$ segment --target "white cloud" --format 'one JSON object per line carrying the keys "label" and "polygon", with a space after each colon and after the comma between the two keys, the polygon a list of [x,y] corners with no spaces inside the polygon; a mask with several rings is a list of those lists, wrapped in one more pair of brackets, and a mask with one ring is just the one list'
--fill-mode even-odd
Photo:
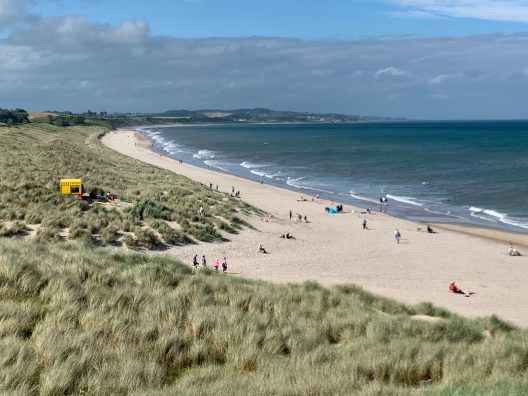
{"label": "white cloud", "polygon": [[411,17],[417,17],[421,15],[428,17],[441,17],[464,18],[499,21],[522,22],[528,22],[528,0],[387,0],[385,1],[404,8],[404,12],[398,12],[399,17],[405,15]]}
{"label": "white cloud", "polygon": [[26,22],[29,19],[33,18],[35,15],[30,14],[28,10],[31,5],[35,4],[36,0],[0,0],[0,32],[10,27],[10,26]]}
{"label": "white cloud", "polygon": [[[439,74],[431,78],[427,81],[427,84],[432,86],[439,85],[443,84],[449,81],[455,80],[459,80],[459,81],[465,77],[468,77],[461,73],[454,73],[452,74]],[[474,80],[479,78],[478,74],[477,74],[473,76]],[[491,80],[491,76],[487,76],[489,80],[490,78]]]}
{"label": "white cloud", "polygon": [[376,78],[380,78],[385,76],[394,77],[405,76],[409,74],[407,71],[402,70],[395,67],[388,67],[383,69],[377,70],[374,74]]}
{"label": "white cloud", "polygon": [[449,79],[451,77],[448,75],[444,74],[440,74],[428,80],[428,84],[433,85],[438,85],[443,83]]}
{"label": "white cloud", "polygon": [[116,28],[110,29],[101,33],[104,40],[111,43],[132,44],[142,42],[148,37],[150,29],[148,23],[144,20],[126,20],[121,25]]}

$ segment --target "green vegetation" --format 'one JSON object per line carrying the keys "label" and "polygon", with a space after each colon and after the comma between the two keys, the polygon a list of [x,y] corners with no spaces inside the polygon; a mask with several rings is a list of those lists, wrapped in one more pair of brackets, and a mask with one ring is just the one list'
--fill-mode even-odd
{"label": "green vegetation", "polygon": [[220,110],[214,109],[189,111],[191,110],[171,110],[163,113],[151,115],[151,118],[171,117],[176,121],[183,124],[196,123],[246,123],[265,122],[274,123],[281,122],[286,123],[290,122],[307,123],[350,123],[364,121],[376,121],[401,120],[401,119],[382,117],[371,117],[355,115],[348,115],[333,113],[314,113],[287,111],[279,111],[262,108],[254,108],[250,109]]}
{"label": "green vegetation", "polygon": [[[214,191],[173,173],[128,158],[103,147],[97,137],[104,132],[104,128],[72,126],[66,129],[51,125],[38,123],[0,129],[0,151],[10,154],[0,157],[0,235],[19,235],[31,228],[37,229],[36,238],[52,241],[67,239],[77,239],[104,245],[119,244],[122,239],[129,247],[155,249],[164,244],[174,245],[188,243],[194,240],[209,241],[221,241],[223,231],[235,233],[246,223],[239,216],[256,212],[254,208],[226,194]],[[100,193],[110,191],[122,201],[120,207],[90,205],[85,201],[59,194],[59,178],[82,178],[88,192],[95,188]],[[15,221],[28,227],[24,231],[12,230]],[[204,215],[199,215],[199,207],[205,207]]]}
{"label": "green vegetation", "polygon": [[9,110],[0,108],[0,123],[10,126],[17,124],[24,124],[28,123],[28,114],[25,110],[21,109]]}
{"label": "green vegetation", "polygon": [[[208,395],[348,395],[352,394],[389,395],[425,394],[438,395],[527,394],[528,331],[515,329],[494,317],[478,320],[467,320],[426,304],[410,307],[372,295],[354,286],[338,286],[328,289],[311,282],[298,285],[276,285],[217,274],[204,270],[193,275],[189,268],[166,257],[122,253],[75,243],[54,244],[2,239],[0,247],[0,392],[32,395],[93,394]],[[442,317],[438,322],[414,321],[410,315],[431,313]]]}

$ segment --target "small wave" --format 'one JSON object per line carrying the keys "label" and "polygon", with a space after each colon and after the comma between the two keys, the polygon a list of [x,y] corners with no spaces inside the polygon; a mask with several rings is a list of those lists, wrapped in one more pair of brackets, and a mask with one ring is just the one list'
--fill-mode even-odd
{"label": "small wave", "polygon": [[253,174],[255,174],[255,175],[263,177],[267,175],[263,172],[252,169],[250,172]]}
{"label": "small wave", "polygon": [[254,174],[261,177],[265,177],[269,179],[274,179],[274,178],[279,175],[271,174],[270,174],[263,172],[252,169],[250,172],[253,174]]}
{"label": "small wave", "polygon": [[489,209],[485,209],[477,207],[471,207],[468,209],[471,213],[469,214],[473,217],[492,222],[496,223],[499,222],[524,229],[528,229],[528,222],[523,220],[509,217],[507,214],[501,213],[497,211]]}
{"label": "small wave", "polygon": [[175,143],[174,141],[169,141],[171,142],[164,143],[163,146],[163,150],[173,155],[179,152],[183,152],[184,151],[183,146],[180,145]]}
{"label": "small wave", "polygon": [[435,214],[443,216],[447,216],[464,220],[464,217],[457,215],[452,214],[451,211],[441,212],[443,211],[436,211],[431,209],[425,208],[424,210],[429,213]]}
{"label": "small wave", "polygon": [[241,163],[240,162],[240,166],[244,167],[245,168],[250,169],[266,167],[268,165],[263,164],[259,164],[250,162],[249,161],[245,161]]}
{"label": "small wave", "polygon": [[193,154],[193,158],[200,159],[210,159],[215,158],[215,153],[211,151],[207,150],[199,150],[197,153]]}
{"label": "small wave", "polygon": [[393,200],[404,203],[410,204],[410,205],[422,207],[423,203],[418,202],[416,198],[412,197],[401,196],[397,196],[389,194],[387,194],[386,197]]}
{"label": "small wave", "polygon": [[355,191],[351,190],[349,193],[350,196],[356,199],[369,202],[375,203],[379,203],[380,202],[374,199],[362,196],[355,193]]}
{"label": "small wave", "polygon": [[146,131],[146,135],[152,140],[161,145],[164,145],[166,141],[161,135],[160,132],[156,132]]}
{"label": "small wave", "polygon": [[225,166],[221,161],[215,160],[207,160],[203,162],[208,166],[213,167],[219,169],[225,172],[230,172],[225,168],[220,165],[224,165]]}
{"label": "small wave", "polygon": [[287,184],[295,188],[316,191],[321,192],[325,192],[331,194],[336,194],[336,192],[324,189],[325,188],[319,187],[319,186],[309,182],[304,182],[302,181],[307,179],[307,177],[301,177],[299,178],[288,178],[286,181]]}

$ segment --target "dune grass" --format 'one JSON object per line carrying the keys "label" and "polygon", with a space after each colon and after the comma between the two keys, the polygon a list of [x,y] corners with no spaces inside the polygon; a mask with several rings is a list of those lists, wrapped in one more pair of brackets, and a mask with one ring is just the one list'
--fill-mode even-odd
{"label": "dune grass", "polygon": [[[329,289],[312,282],[296,285],[276,285],[232,277],[203,270],[193,275],[188,267],[166,257],[112,251],[79,243],[50,244],[43,242],[2,239],[0,246],[0,392],[32,395],[93,394],[140,394],[169,395],[176,394],[245,395],[252,394],[285,395],[491,394],[505,388],[508,394],[525,394],[528,389],[528,331],[515,328],[494,317],[476,320],[468,320],[429,305],[406,306],[387,299],[376,297],[355,286],[337,286]],[[413,320],[411,314],[432,314],[441,315],[444,320],[433,322]]]}
{"label": "dune grass", "polygon": [[[57,241],[67,238],[107,245],[117,244],[125,235],[128,246],[155,249],[165,244],[170,245],[190,243],[194,240],[207,241],[222,241],[222,231],[230,233],[237,232],[245,223],[240,216],[255,212],[254,208],[226,194],[214,191],[181,176],[123,156],[101,145],[97,138],[105,128],[80,126],[65,128],[44,124],[28,124],[0,130],[0,151],[9,154],[0,156],[0,223],[16,221],[24,225],[38,225],[37,237],[49,241]],[[95,189],[101,192],[110,191],[120,199],[131,204],[124,208],[91,206],[86,202],[59,194],[59,178],[82,178],[87,191]],[[6,236],[21,233],[8,230],[12,225],[2,224],[0,234]],[[199,209],[202,205],[205,209],[204,215],[199,215]]]}

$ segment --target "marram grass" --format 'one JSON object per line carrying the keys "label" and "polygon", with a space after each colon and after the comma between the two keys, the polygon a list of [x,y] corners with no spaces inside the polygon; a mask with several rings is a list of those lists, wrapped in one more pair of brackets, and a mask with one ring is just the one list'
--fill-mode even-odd
{"label": "marram grass", "polygon": [[[312,282],[296,285],[275,285],[218,274],[205,270],[193,275],[191,269],[169,258],[111,251],[79,243],[50,244],[46,242],[3,239],[0,243],[0,391],[6,394],[43,395],[83,394],[216,395],[348,395],[352,394],[383,395],[429,394],[436,395],[526,394],[528,390],[528,333],[492,317],[476,320],[468,320],[426,304],[412,307],[374,296],[355,286],[324,287]],[[412,320],[413,314],[430,314],[443,318],[436,323]]]}
{"label": "marram grass", "polygon": [[[224,193],[214,191],[179,175],[126,157],[103,146],[97,138],[105,130],[100,127],[73,127],[65,128],[44,124],[28,124],[0,129],[0,204],[0,236],[12,236],[24,234],[27,225],[37,229],[36,237],[42,240],[53,241],[78,239],[96,244],[109,245],[119,244],[121,240],[131,247],[155,249],[165,244],[174,245],[189,243],[194,240],[207,241],[222,240],[222,231],[234,233],[246,224],[240,216],[258,211],[250,206]],[[60,178],[82,178],[87,191],[94,189],[100,192],[110,192],[127,203],[120,208],[93,206],[72,197],[59,195],[59,182]],[[200,206],[205,208],[204,215],[199,215]]]}

